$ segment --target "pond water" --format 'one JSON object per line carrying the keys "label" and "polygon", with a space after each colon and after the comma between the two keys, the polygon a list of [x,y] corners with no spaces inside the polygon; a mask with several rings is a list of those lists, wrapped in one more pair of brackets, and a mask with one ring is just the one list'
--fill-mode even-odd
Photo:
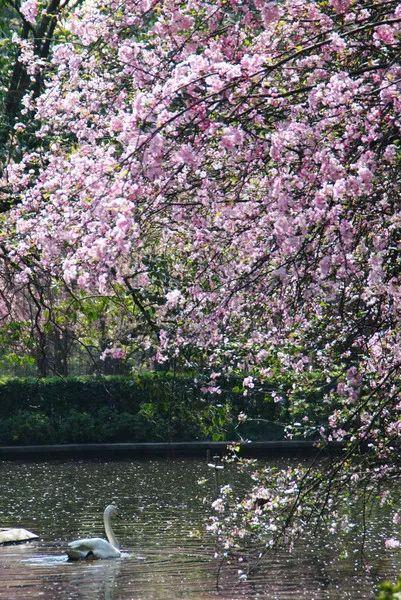
{"label": "pond water", "polygon": [[[221,589],[216,589],[217,564],[213,557],[213,544],[211,538],[192,535],[193,531],[201,529],[208,509],[202,500],[206,491],[197,485],[198,479],[209,478],[209,493],[214,489],[213,476],[203,460],[172,460],[0,462],[0,526],[24,527],[40,534],[40,540],[20,545],[0,546],[0,600],[39,598],[45,600],[71,599],[100,600],[174,599],[203,600],[218,598],[227,600],[264,598],[285,600],[306,598],[310,600],[372,598],[378,581],[394,576],[401,567],[400,552],[383,553],[383,541],[388,525],[382,514],[375,515],[367,533],[369,556],[372,567],[368,575],[361,565],[358,538],[349,543],[347,558],[338,559],[338,549],[333,540],[323,538],[301,542],[293,552],[280,551],[267,558],[259,571],[246,582],[238,582],[236,568],[224,573],[221,579]],[[66,561],[62,551],[68,541],[82,537],[103,536],[102,511],[113,500],[118,503],[124,519],[115,522],[115,530],[122,546],[130,554],[126,559],[72,563]],[[235,473],[222,472],[221,480],[235,477]]]}

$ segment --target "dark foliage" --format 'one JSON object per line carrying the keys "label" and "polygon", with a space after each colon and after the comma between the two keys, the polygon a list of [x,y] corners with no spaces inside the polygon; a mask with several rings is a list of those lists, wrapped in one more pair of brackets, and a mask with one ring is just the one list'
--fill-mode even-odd
{"label": "dark foliage", "polygon": [[[192,375],[174,375],[170,373],[148,372],[135,376],[78,377],[33,379],[8,379],[0,384],[0,444],[91,442],[144,441],[178,441],[208,439],[217,440],[238,439],[238,434],[251,439],[276,439],[283,437],[284,408],[275,404],[268,390],[257,390],[251,398],[243,397],[240,379],[227,381],[222,387],[222,392],[218,399],[209,400],[201,393],[200,384]],[[248,414],[249,421],[239,426],[237,417],[242,410]]]}

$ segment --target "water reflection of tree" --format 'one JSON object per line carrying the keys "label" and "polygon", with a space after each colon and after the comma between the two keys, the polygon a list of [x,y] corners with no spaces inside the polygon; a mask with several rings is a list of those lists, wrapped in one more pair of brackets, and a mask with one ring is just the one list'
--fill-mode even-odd
{"label": "water reflection of tree", "polygon": [[114,560],[116,561],[111,561],[104,565],[96,565],[96,582],[99,582],[99,588],[98,597],[107,600],[112,600],[114,591],[118,586],[116,585],[116,581],[121,570],[121,560]]}
{"label": "water reflection of tree", "polygon": [[115,596],[114,592],[118,589],[117,580],[121,570],[121,560],[111,560],[107,561],[89,561],[72,564],[68,564],[59,574],[52,578],[51,590],[59,589],[63,590],[66,598],[72,597],[83,598],[86,600],[112,600]]}

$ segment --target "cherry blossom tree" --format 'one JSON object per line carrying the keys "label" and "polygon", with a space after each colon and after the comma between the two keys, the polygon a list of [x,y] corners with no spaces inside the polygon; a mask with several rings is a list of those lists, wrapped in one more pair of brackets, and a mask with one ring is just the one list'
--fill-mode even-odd
{"label": "cherry blossom tree", "polygon": [[[155,350],[155,360],[205,368],[210,375],[209,392],[218,393],[218,378],[235,370],[244,373],[244,395],[269,377],[272,361],[293,378],[285,399],[300,416],[287,435],[310,433],[322,441],[341,441],[346,449],[322,479],[319,470],[289,469],[279,475],[262,471],[247,501],[233,500],[227,488],[215,507],[219,518],[211,525],[229,549],[245,536],[256,515],[263,544],[271,545],[301,530],[305,522],[330,514],[330,528],[343,526],[336,504],[347,489],[356,488],[369,496],[384,478],[398,475],[401,400],[399,391],[401,282],[400,277],[400,63],[401,3],[391,0],[269,1],[261,0],[192,0],[184,4],[175,0],[112,0],[106,4],[94,1],[79,7],[65,25],[69,40],[54,47],[43,94],[26,94],[23,105],[35,114],[38,142],[35,149],[7,166],[2,187],[20,201],[9,213],[2,237],[3,260],[12,259],[16,280],[28,282],[42,270],[70,292],[95,293],[117,299],[143,334],[144,347]],[[327,423],[299,395],[298,391],[317,384]],[[20,60],[33,70],[37,60],[27,46]],[[244,517],[240,527],[232,521],[240,506]],[[29,3],[29,23],[38,18]],[[237,511],[223,512],[232,502]]]}

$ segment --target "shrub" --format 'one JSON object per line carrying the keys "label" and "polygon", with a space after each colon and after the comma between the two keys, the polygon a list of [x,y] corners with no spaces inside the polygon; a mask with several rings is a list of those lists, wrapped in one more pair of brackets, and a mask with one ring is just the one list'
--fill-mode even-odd
{"label": "shrub", "polygon": [[23,410],[12,416],[0,420],[0,442],[4,444],[45,444],[54,442],[56,439],[54,428],[48,416],[44,413],[40,411],[29,411]]}
{"label": "shrub", "polygon": [[379,588],[379,595],[377,596],[377,600],[401,600],[401,577],[399,577],[396,583],[386,582],[382,583]]}
{"label": "shrub", "polygon": [[78,443],[93,442],[97,441],[96,424],[95,420],[92,415],[86,412],[82,412],[72,409],[70,413],[61,420],[57,429],[57,433],[58,441],[66,443]]}
{"label": "shrub", "polygon": [[192,374],[182,373],[177,375],[167,372],[142,372],[132,376],[94,376],[38,379],[32,378],[19,378],[0,380],[0,443],[6,444],[43,443],[142,441],[178,441],[210,439],[218,441],[237,438],[237,415],[243,410],[250,418],[240,429],[242,436],[252,439],[275,439],[283,437],[283,426],[276,423],[286,419],[286,407],[275,403],[271,396],[272,384],[254,390],[252,397],[243,397],[242,377],[233,377],[221,384],[222,392],[217,398],[210,398],[201,393],[202,382]]}

